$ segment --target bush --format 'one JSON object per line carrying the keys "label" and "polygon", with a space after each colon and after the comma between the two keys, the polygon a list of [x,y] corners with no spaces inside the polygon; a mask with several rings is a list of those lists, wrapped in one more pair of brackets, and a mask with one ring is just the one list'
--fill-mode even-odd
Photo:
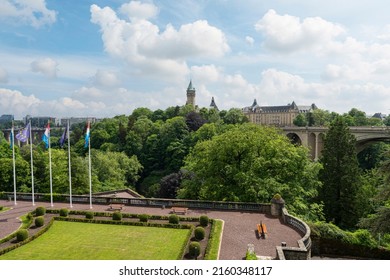
{"label": "bush", "polygon": [[61,208],[63,209],[60,209],[59,215],[62,217],[67,217],[69,213],[69,210],[65,208]]}
{"label": "bush", "polygon": [[17,241],[20,242],[26,240],[28,237],[28,231],[25,229],[21,229],[17,231],[16,236]]}
{"label": "bush", "polygon": [[41,206],[40,206],[36,208],[35,213],[36,216],[44,216],[46,212],[46,208]]}
{"label": "bush", "polygon": [[122,213],[118,211],[117,211],[113,213],[112,219],[116,221],[121,221],[122,219]]}
{"label": "bush", "polygon": [[42,216],[38,216],[37,218],[36,216],[34,223],[35,221],[35,226],[38,227],[40,227],[44,225],[44,217]]}
{"label": "bush", "polygon": [[149,216],[146,214],[142,214],[138,216],[140,217],[139,218],[140,222],[148,222]]}
{"label": "bush", "polygon": [[201,217],[200,215],[199,222],[202,227],[207,227],[209,223],[209,219],[208,216],[202,215]]}
{"label": "bush", "polygon": [[0,206],[0,211],[2,211],[4,207],[2,206]]}
{"label": "bush", "polygon": [[197,227],[195,230],[194,234],[197,241],[198,240],[203,240],[205,236],[205,231],[203,227]]}
{"label": "bush", "polygon": [[246,258],[244,259],[249,260],[256,260],[258,259],[255,253],[253,251],[252,253],[248,251],[246,253]]}
{"label": "bush", "polygon": [[92,212],[86,212],[85,216],[87,220],[88,219],[93,219],[94,217],[94,213]]}
{"label": "bush", "polygon": [[179,224],[179,217],[175,214],[171,214],[173,215],[170,215],[168,219],[170,224]]}
{"label": "bush", "polygon": [[200,243],[195,241],[194,241],[190,243],[189,248],[189,252],[190,256],[194,258],[195,260],[200,254]]}

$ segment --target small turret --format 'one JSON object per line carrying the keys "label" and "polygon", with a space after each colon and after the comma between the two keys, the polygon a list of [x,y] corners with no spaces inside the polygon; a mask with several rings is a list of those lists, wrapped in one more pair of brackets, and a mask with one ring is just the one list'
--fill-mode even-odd
{"label": "small turret", "polygon": [[210,105],[210,109],[214,109],[218,111],[219,111],[218,107],[215,102],[214,97],[212,97]]}

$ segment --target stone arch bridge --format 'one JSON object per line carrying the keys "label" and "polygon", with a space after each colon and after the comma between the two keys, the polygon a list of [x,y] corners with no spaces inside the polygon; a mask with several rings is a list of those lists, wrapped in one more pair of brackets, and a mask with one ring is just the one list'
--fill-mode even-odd
{"label": "stone arch bridge", "polygon": [[[328,127],[285,127],[281,129],[287,137],[294,143],[308,147],[310,151],[312,159],[317,160],[321,155],[324,145],[324,138],[328,130]],[[356,151],[359,153],[371,144],[382,141],[390,140],[390,127],[349,127],[351,133],[355,136],[357,141],[356,146]]]}

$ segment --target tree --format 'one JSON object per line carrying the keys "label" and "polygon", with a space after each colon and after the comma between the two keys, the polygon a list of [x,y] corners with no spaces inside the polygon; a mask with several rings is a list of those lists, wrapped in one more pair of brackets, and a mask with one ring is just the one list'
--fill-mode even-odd
{"label": "tree", "polygon": [[233,108],[229,110],[223,118],[224,123],[229,124],[241,124],[247,122],[248,122],[248,118],[244,115],[241,109]]}
{"label": "tree", "polygon": [[186,121],[185,119],[188,129],[191,131],[197,131],[202,125],[206,123],[206,120],[202,118],[202,117],[199,113],[192,111],[186,115]]}
{"label": "tree", "polygon": [[304,114],[300,113],[301,114],[298,114],[296,118],[293,120],[293,124],[297,126],[302,127],[306,126],[307,124],[306,116]]}
{"label": "tree", "polygon": [[311,163],[308,158],[308,153],[305,148],[292,145],[287,138],[279,133],[276,129],[268,127],[262,127],[252,124],[242,124],[234,127],[219,135],[215,136],[209,140],[198,142],[186,158],[183,169],[186,173],[191,175],[189,179],[184,178],[178,195],[182,198],[208,200],[254,202],[269,202],[275,193],[281,193],[289,206],[289,211],[302,214],[309,212],[308,201],[317,195],[316,191],[318,182],[315,178],[316,168],[311,167],[317,163]]}
{"label": "tree", "polygon": [[320,171],[319,177],[323,184],[319,197],[324,204],[324,213],[327,221],[334,221],[335,224],[343,228],[351,228],[355,226],[358,218],[357,213],[356,197],[361,185],[360,178],[360,174],[355,147],[356,143],[355,137],[351,134],[347,125],[343,117],[338,116],[331,124],[324,140],[324,148],[322,154],[321,162],[324,168]]}
{"label": "tree", "polygon": [[181,172],[176,172],[178,173],[173,173],[163,177],[160,182],[160,186],[159,195],[160,198],[176,198],[177,192],[180,187],[182,178],[182,176]]}

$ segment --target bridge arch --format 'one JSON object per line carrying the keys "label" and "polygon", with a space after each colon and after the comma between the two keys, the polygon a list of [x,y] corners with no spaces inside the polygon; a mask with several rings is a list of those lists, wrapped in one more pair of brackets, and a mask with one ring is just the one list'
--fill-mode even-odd
{"label": "bridge arch", "polygon": [[286,135],[289,139],[292,144],[300,146],[301,144],[302,146],[302,140],[299,136],[298,134],[294,133],[287,133]]}

